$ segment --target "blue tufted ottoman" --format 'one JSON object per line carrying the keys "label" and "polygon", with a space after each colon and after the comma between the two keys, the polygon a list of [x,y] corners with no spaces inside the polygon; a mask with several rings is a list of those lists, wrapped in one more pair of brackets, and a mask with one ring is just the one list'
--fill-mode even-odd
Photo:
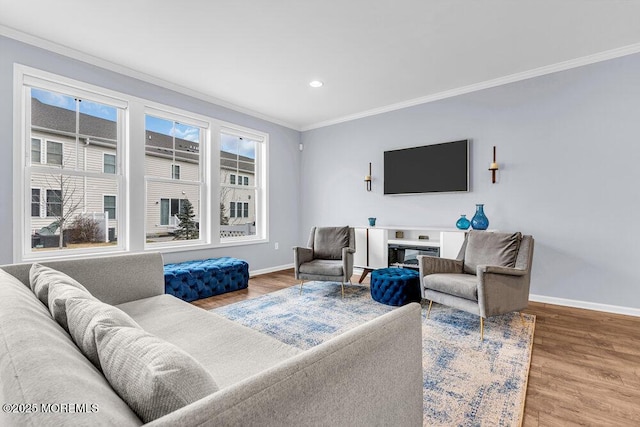
{"label": "blue tufted ottoman", "polygon": [[374,300],[388,305],[399,306],[412,302],[419,302],[421,299],[419,274],[418,271],[406,268],[385,268],[373,271],[372,274],[370,284],[371,295]]}
{"label": "blue tufted ottoman", "polygon": [[239,259],[228,257],[191,261],[164,265],[165,292],[188,302],[248,287],[249,274],[247,262]]}

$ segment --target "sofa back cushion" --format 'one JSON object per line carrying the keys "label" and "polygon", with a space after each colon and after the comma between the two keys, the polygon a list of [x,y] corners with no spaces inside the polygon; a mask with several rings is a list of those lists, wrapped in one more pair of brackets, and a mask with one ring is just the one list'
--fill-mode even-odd
{"label": "sofa back cushion", "polygon": [[338,260],[342,259],[342,249],[349,246],[349,226],[343,227],[316,227],[315,231],[313,248],[314,252],[314,258]]}
{"label": "sofa back cushion", "polygon": [[512,233],[504,233],[480,231],[470,231],[467,236],[467,240],[464,259],[464,271],[469,274],[476,274],[477,265],[487,265],[507,267],[514,267],[516,260],[522,236],[520,232]]}
{"label": "sofa back cushion", "polygon": [[64,329],[68,331],[66,308],[66,301],[71,298],[78,298],[96,300],[82,284],[64,273],[46,266],[35,263],[31,267],[29,276],[31,288],[41,301],[46,298],[48,306],[52,316]]}
{"label": "sofa back cushion", "polygon": [[139,328],[116,326],[109,326],[98,324],[95,328],[95,335],[99,359],[105,376],[112,386],[144,422],[149,422],[181,408],[217,391],[218,387],[205,368],[185,351]]}
{"label": "sofa back cushion", "polygon": [[66,313],[69,332],[74,341],[83,353],[97,368],[101,369],[97,349],[95,335],[95,327],[98,325],[115,326],[125,326],[139,328],[139,326],[131,317],[121,310],[113,306],[94,300],[83,298],[71,298],[66,301]]}
{"label": "sofa back cushion", "polygon": [[[53,320],[48,310],[27,286],[0,268],[0,402],[38,404],[37,412],[21,413],[0,413],[0,425],[117,425],[121,427],[142,424],[140,420],[113,390],[103,375],[82,354],[62,327]],[[45,405],[66,404],[74,404],[67,413]],[[48,408],[50,412],[42,412]]]}

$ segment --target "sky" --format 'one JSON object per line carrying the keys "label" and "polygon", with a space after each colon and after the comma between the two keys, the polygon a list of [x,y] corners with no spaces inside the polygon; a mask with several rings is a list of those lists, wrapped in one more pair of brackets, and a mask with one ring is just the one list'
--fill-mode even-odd
{"label": "sky", "polygon": [[[197,143],[200,138],[200,128],[157,117],[145,115],[145,126],[147,130],[179,138]],[[247,139],[225,134],[221,134],[221,150],[227,152],[255,159],[255,150],[256,142]],[[31,88],[31,93],[32,97],[37,99],[43,103],[75,111],[75,98],[67,95],[35,88]],[[80,101],[80,112],[92,116],[112,121],[116,121],[117,117],[117,108],[87,100]]]}

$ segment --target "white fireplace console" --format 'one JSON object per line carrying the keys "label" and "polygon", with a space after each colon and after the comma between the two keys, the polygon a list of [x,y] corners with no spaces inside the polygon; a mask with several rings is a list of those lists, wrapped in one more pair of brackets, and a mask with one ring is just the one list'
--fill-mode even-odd
{"label": "white fireplace console", "polygon": [[[355,227],[356,245],[356,251],[354,255],[354,266],[364,270],[359,282],[363,280],[369,272],[376,269],[389,267],[389,256],[390,250],[410,251],[414,253],[427,253],[436,254],[444,258],[456,258],[464,240],[466,231],[453,228],[402,226],[376,226],[372,227]],[[393,262],[391,264],[412,267],[414,264],[404,264],[402,259],[397,263]]]}

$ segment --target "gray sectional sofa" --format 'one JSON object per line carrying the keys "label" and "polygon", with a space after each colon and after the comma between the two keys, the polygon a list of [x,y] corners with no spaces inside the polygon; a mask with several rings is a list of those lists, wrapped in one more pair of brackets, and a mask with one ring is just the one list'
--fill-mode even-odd
{"label": "gray sectional sofa", "polygon": [[[302,351],[164,293],[163,262],[160,254],[139,254],[81,260],[72,260],[42,263],[75,279],[92,295],[93,305],[104,303],[115,306],[133,319],[142,330],[188,354],[215,382],[216,390],[150,422],[152,426],[239,425],[245,426],[364,425],[388,425],[409,426],[422,424],[421,318],[419,304],[410,304],[377,318],[311,349]],[[0,273],[0,402],[4,405],[0,418],[0,425],[116,425],[120,427],[143,424],[142,417],[132,409],[135,398],[115,391],[110,382],[119,369],[109,373],[105,364],[96,366],[81,350],[64,327],[52,317],[52,312],[30,288],[30,264],[2,266]],[[140,388],[141,397],[156,386],[151,384]],[[135,375],[128,380],[135,383],[144,380]],[[73,313],[67,312],[70,330]],[[115,351],[125,351],[127,347],[121,344]]]}

